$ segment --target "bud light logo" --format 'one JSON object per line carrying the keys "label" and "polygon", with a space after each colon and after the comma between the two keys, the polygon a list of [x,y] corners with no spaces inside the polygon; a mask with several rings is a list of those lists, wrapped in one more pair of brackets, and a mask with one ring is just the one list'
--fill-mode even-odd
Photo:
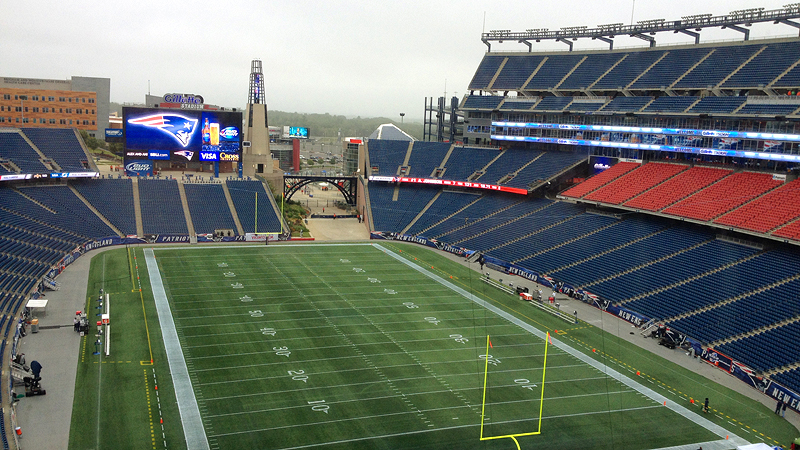
{"label": "bud light logo", "polygon": [[153,168],[152,163],[148,161],[130,161],[125,166],[125,170],[128,175],[151,175]]}
{"label": "bud light logo", "polygon": [[235,127],[227,127],[219,131],[219,136],[221,140],[238,140],[239,136],[239,130]]}

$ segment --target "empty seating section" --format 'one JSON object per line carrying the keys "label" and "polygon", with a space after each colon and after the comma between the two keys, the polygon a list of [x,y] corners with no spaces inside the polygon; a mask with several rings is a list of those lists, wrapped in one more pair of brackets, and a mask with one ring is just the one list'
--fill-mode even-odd
{"label": "empty seating section", "polygon": [[137,235],[132,186],[132,181],[128,179],[109,179],[81,180],[76,180],[69,183],[87,200],[110,222],[125,235]]}
{"label": "empty seating section", "polygon": [[45,156],[54,160],[63,171],[79,171],[86,170],[88,159],[73,129],[22,128],[22,131]]}
{"label": "empty seating section", "polygon": [[627,273],[588,286],[588,290],[609,300],[617,302],[648,293],[656,289],[665,287],[722,266],[736,261],[756,252],[754,249],[726,242],[715,240],[679,253],[674,254],[670,257]]}
{"label": "empty seating section", "polygon": [[539,100],[538,96],[535,98],[530,100],[522,101],[514,100],[516,101],[510,101],[507,99],[501,104],[499,110],[529,111]]}
{"label": "empty seating section", "polygon": [[[43,222],[56,225],[64,229],[73,231],[88,238],[96,238],[113,236],[117,234],[109,227],[66,186],[42,186],[38,187],[20,188],[19,191],[39,203],[50,209],[53,213],[37,206],[30,209],[38,210],[43,218]],[[21,210],[21,214],[27,214],[27,211]]]}
{"label": "empty seating section", "polygon": [[685,170],[687,166],[683,165],[659,163],[648,163],[640,166],[591,193],[584,198],[589,200],[614,204],[620,204],[644,191]]}
{"label": "empty seating section", "polygon": [[765,371],[800,361],[800,348],[797,344],[800,340],[800,322],[795,321],[783,326],[768,330],[762,333],[724,344],[714,348],[720,352],[741,362],[758,371]]}
{"label": "empty seating section", "polygon": [[659,185],[626,202],[624,206],[650,211],[658,211],[680,200],[730,174],[731,170],[703,167],[693,167],[678,174]]}
{"label": "empty seating section", "polygon": [[524,87],[526,89],[547,89],[556,86],[582,59],[583,55],[564,54],[566,55],[555,55],[549,56],[539,70]]}
{"label": "empty seating section", "polygon": [[775,237],[776,236],[787,238],[800,241],[800,219],[791,223],[780,228],[772,233]]}
{"label": "empty seating section", "polygon": [[271,194],[267,192],[262,182],[255,180],[227,180],[226,183],[239,220],[245,233],[256,232],[271,232],[275,233],[283,231],[281,221],[269,197]]}
{"label": "empty seating section", "polygon": [[466,224],[480,219],[494,212],[505,208],[519,201],[519,198],[515,196],[482,196],[480,199],[474,202],[448,219],[438,223],[423,233],[426,237],[433,238],[437,238],[453,230]]}
{"label": "empty seating section", "polygon": [[155,179],[140,179],[138,183],[143,230],[144,234],[188,234],[188,229],[180,196],[177,182],[171,179],[167,180]]}
{"label": "empty seating section", "polygon": [[642,96],[632,97],[618,96],[609,102],[602,110],[607,111],[635,112],[641,109],[651,101],[654,99],[650,96]]}
{"label": "empty seating section", "polygon": [[544,58],[543,56],[523,55],[515,55],[507,57],[508,59],[492,85],[492,89],[497,89],[520,90],[527,80]]}
{"label": "empty seating section", "polygon": [[[370,140],[367,145],[370,165],[373,169],[373,175],[396,176],[399,167],[403,162],[409,146],[409,142],[405,141],[379,140]],[[378,170],[374,170],[377,166]]]}
{"label": "empty seating section", "polygon": [[800,103],[778,104],[747,103],[735,114],[749,114],[772,115],[787,115],[791,114],[799,108],[800,108]]}
{"label": "empty seating section", "polygon": [[668,113],[679,113],[683,112],[699,99],[699,97],[691,96],[662,96],[657,98],[642,111],[645,112]]}
{"label": "empty seating section", "polygon": [[189,209],[195,233],[199,234],[212,233],[216,230],[221,229],[233,229],[235,234],[239,234],[237,229],[221,184],[184,184],[184,188]]}
{"label": "empty seating section", "polygon": [[[692,281],[636,300],[626,304],[627,308],[640,312],[650,317],[662,319],[697,310],[721,301],[745,294],[753,290],[782,280],[795,274],[800,261],[796,258],[787,258],[780,254],[770,255],[762,253],[750,259],[703,276]],[[774,263],[777,261],[787,261],[786,265]]]}
{"label": "empty seating section", "polygon": [[795,219],[800,217],[800,179],[796,179],[716,219],[714,223],[731,226],[757,232],[765,233]]}
{"label": "empty seating section", "polygon": [[395,232],[401,232],[433,198],[439,192],[437,188],[422,186],[404,186],[399,188],[397,200],[392,200],[394,193],[395,186],[387,183],[370,183],[370,203],[372,211],[373,223],[376,231]]}
{"label": "empty seating section", "polygon": [[436,223],[441,221],[480,198],[480,195],[471,193],[443,191],[436,200],[416,221],[407,232],[408,234],[417,235]]}
{"label": "empty seating section", "polygon": [[619,162],[613,166],[591,177],[585,181],[562,192],[561,195],[568,197],[579,198],[612,181],[618,177],[640,166],[640,164],[632,162]]}
{"label": "empty seating section", "polygon": [[459,228],[439,237],[440,240],[450,243],[458,243],[469,238],[485,232],[491,229],[525,216],[547,204],[540,201],[526,201],[522,196],[519,202],[500,212],[489,217],[484,218],[467,222],[465,227]]}
{"label": "empty seating section", "polygon": [[800,288],[800,280],[794,280],[760,292],[753,293],[741,299],[674,321],[669,322],[669,326],[707,344],[771,325],[800,315],[800,308],[797,301],[797,293]]}
{"label": "empty seating section", "polygon": [[495,149],[460,147],[454,147],[445,165],[446,169],[441,176],[442,179],[466,181],[468,177],[478,170],[482,169],[501,152]]}
{"label": "empty seating section", "polygon": [[553,151],[543,152],[541,156],[537,158],[533,162],[522,169],[510,180],[502,184],[512,187],[526,188],[530,185],[542,182],[555,176],[582,160],[586,158],[585,154],[577,152],[573,153]]}
{"label": "empty seating section", "polygon": [[731,113],[744,103],[747,97],[739,97],[735,96],[727,97],[716,97],[711,96],[703,98],[688,111],[691,113]]}
{"label": "empty seating section", "polygon": [[[794,65],[788,72],[772,83],[771,87],[778,88],[784,87],[785,88],[796,88],[800,83],[800,65]],[[796,52],[794,55],[797,56]]]}
{"label": "empty seating section", "polygon": [[708,48],[685,48],[687,49],[668,50],[666,56],[648,70],[643,75],[630,85],[630,89],[658,89],[671,86],[675,81],[707,54],[712,50]]}
{"label": "empty seating section", "polygon": [[486,55],[481,62],[474,76],[469,85],[469,89],[474,90],[479,90],[487,88],[489,83],[493,78],[497,70],[505,59],[505,56],[491,55]]}
{"label": "empty seating section", "polygon": [[709,86],[715,86],[763,47],[762,45],[737,45],[739,46],[717,47],[710,55],[675,84],[675,88],[705,88]]}
{"label": "empty seating section", "polygon": [[507,222],[493,232],[473,237],[459,243],[460,246],[470,249],[481,251],[485,251],[502,245],[535,232],[556,223],[566,220],[584,212],[583,208],[569,203],[548,201],[544,199],[530,201],[538,203],[539,209],[535,212],[524,217],[520,217],[512,222]]}
{"label": "empty seating section", "polygon": [[785,71],[800,58],[800,43],[796,42],[788,43],[776,43],[770,44],[760,53],[722,84],[723,88],[749,87],[756,88],[762,85],[767,86],[777,77]]}
{"label": "empty seating section", "polygon": [[408,175],[418,177],[430,177],[435,168],[440,166],[450,147],[449,143],[428,142],[416,141],[413,146],[411,154],[409,158],[408,164],[410,168]]}
{"label": "empty seating section", "polygon": [[542,98],[540,102],[534,107],[533,111],[562,111],[568,104],[572,102],[573,98],[571,97],[558,97],[553,96]]}
{"label": "empty seating section", "polygon": [[665,213],[699,220],[708,221],[757,197],[781,184],[781,182],[774,180],[771,174],[748,172],[739,172],[731,175],[662,211]]}
{"label": "empty seating section", "polygon": [[617,53],[602,53],[600,54],[590,54],[558,87],[560,89],[583,89],[587,88],[597,80],[611,67],[625,55]]}
{"label": "empty seating section", "polygon": [[16,165],[22,173],[34,173],[51,172],[41,161],[40,155],[28,143],[18,131],[0,130],[0,158],[8,159]]}
{"label": "empty seating section", "polygon": [[634,79],[644,72],[664,54],[664,50],[645,50],[628,52],[627,57],[623,60],[592,86],[595,89],[613,89],[624,88],[630,84]]}
{"label": "empty seating section", "polygon": [[594,255],[607,251],[631,241],[650,235],[667,226],[663,223],[652,220],[635,218],[621,221],[607,228],[573,242],[525,260],[519,263],[541,273],[549,272],[565,265],[588,258]]}
{"label": "empty seating section", "polygon": [[793,369],[783,372],[776,373],[770,376],[771,379],[787,387],[795,392],[800,392],[800,368],[793,368]]}
{"label": "empty seating section", "polygon": [[572,217],[571,219],[558,224],[550,228],[542,230],[532,235],[525,237],[511,245],[501,246],[488,251],[487,254],[506,261],[517,262],[524,267],[531,268],[524,265],[522,261],[536,253],[546,250],[568,240],[574,239],[620,220],[615,218],[590,214],[581,214]]}
{"label": "empty seating section", "polygon": [[542,153],[536,151],[516,148],[511,148],[502,152],[501,156],[489,165],[486,169],[485,173],[476,179],[475,181],[492,184],[497,184],[500,179],[516,171],[534,158]]}
{"label": "empty seating section", "polygon": [[592,101],[580,101],[574,100],[569,106],[567,110],[577,112],[590,112],[599,110],[605,103],[605,101],[598,102]]}
{"label": "empty seating section", "polygon": [[488,96],[470,95],[463,104],[462,109],[496,109],[504,98],[500,96]]}

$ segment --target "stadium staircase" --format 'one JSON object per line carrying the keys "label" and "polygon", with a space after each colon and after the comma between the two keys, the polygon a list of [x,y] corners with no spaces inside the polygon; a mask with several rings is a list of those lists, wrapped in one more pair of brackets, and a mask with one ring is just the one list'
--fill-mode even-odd
{"label": "stadium staircase", "polygon": [[237,228],[237,234],[244,235],[245,233],[238,216],[238,212],[236,209],[229,191],[227,183],[222,183],[223,192],[226,199],[226,201],[231,212],[232,217]]}
{"label": "stadium staircase", "polygon": [[772,324],[730,337],[709,343],[708,346],[715,349],[716,347],[743,339],[761,334],[767,331],[785,326],[800,320],[800,315],[798,315]]}
{"label": "stadium staircase", "polygon": [[651,290],[642,294],[615,302],[616,305],[621,305],[666,291],[718,272],[745,262],[750,260],[764,253],[764,251],[760,251],[735,261],[715,268],[699,274],[697,274],[674,283]]}
{"label": "stadium staircase", "polygon": [[[446,165],[455,148],[455,144],[452,144],[438,166],[434,168],[434,173],[438,171],[440,173],[444,172],[446,169]],[[437,177],[435,178],[441,178],[441,176]]]}
{"label": "stadium staircase", "polygon": [[661,62],[671,52],[666,51],[650,65],[637,76],[633,80],[623,87],[628,88],[633,85],[641,78],[647,74],[650,70]]}
{"label": "stadium staircase", "polygon": [[15,187],[11,187],[11,189],[29,201],[30,201],[41,207],[49,212],[53,214],[57,214],[57,212],[40,202],[34,199],[21,191]]}
{"label": "stadium staircase", "polygon": [[556,89],[567,80],[570,76],[575,71],[580,67],[582,63],[588,59],[588,56],[585,56],[575,64],[564,76],[554,87]]}
{"label": "stadium staircase", "polygon": [[406,234],[409,229],[418,221],[437,200],[441,195],[443,191],[441,190],[434,195],[434,196],[422,209],[411,221],[411,222],[399,232],[402,234]]}
{"label": "stadium staircase", "polygon": [[711,51],[706,54],[702,57],[693,65],[676,79],[668,88],[671,89],[675,87],[679,82],[696,68],[712,55],[716,52],[716,49],[711,49]]}
{"label": "stadium staircase", "polygon": [[134,208],[134,212],[136,223],[137,236],[144,236],[143,226],[142,211],[140,201],[140,194],[139,189],[138,178],[132,176],[132,187]]}
{"label": "stadium staircase", "polygon": [[612,227],[617,225],[621,223],[621,221],[617,221],[593,230],[589,232],[571,239],[564,241],[562,241],[555,245],[546,249],[533,253],[512,262],[515,263],[552,251],[569,244],[578,241],[594,234]]}
{"label": "stadium staircase", "polygon": [[654,236],[665,231],[670,228],[664,228],[653,233],[632,240],[625,243],[600,252],[598,252],[590,256],[573,262],[560,267],[555,268],[543,273],[545,276],[583,263],[597,258],[602,256],[619,250],[636,243]]}
{"label": "stadium staircase", "polygon": [[124,233],[120,230],[102,214],[73,186],[68,183],[68,187],[78,199],[84,203],[93,213],[97,215],[100,220],[101,220],[119,236],[124,236]]}
{"label": "stadium staircase", "polygon": [[[472,181],[480,179],[486,172],[489,167],[496,161],[502,157],[506,152],[508,150],[502,150],[491,160],[483,167],[477,170],[467,178],[468,181]],[[494,180],[490,181],[491,180],[485,180],[488,182],[494,182]]]}
{"label": "stadium staircase", "polygon": [[765,50],[769,47],[767,46],[763,46],[755,52],[746,60],[735,69],[729,74],[722,79],[714,88],[719,88],[725,84],[728,80],[741,70]]}
{"label": "stadium staircase", "polygon": [[595,80],[587,86],[587,92],[592,90],[592,89],[599,81],[605,77],[627,58],[628,58],[629,54],[627,53],[620,58]]}
{"label": "stadium staircase", "polygon": [[664,256],[630,268],[621,272],[616,273],[612,275],[598,279],[577,287],[584,289],[586,288],[627,274],[672,258],[676,256],[699,247],[713,241],[715,239],[710,239],[690,246],[673,253]]}
{"label": "stadium staircase", "polygon": [[770,88],[780,81],[780,79],[784,77],[786,74],[790,73],[793,69],[799,65],[800,65],[800,59],[799,59],[792,64],[783,72],[776,77],[769,83],[766,86],[766,88]]}
{"label": "stadium staircase", "polygon": [[[538,213],[543,210],[553,205],[555,203],[549,203],[528,213],[521,215],[518,217],[502,223],[475,234],[459,240],[458,240],[453,243],[457,244],[488,234],[508,225]],[[511,208],[517,204],[508,207]]]}
{"label": "stadium staircase", "polygon": [[189,208],[188,204],[188,200],[186,196],[184,185],[180,180],[177,184],[178,188],[179,195],[181,200],[182,208],[184,216],[188,230],[188,234],[193,237],[191,239],[196,240],[196,235]]}
{"label": "stadium staircase", "polygon": [[45,155],[33,142],[28,136],[21,132],[19,134],[22,138],[33,150],[39,157],[39,161],[50,171],[61,172],[62,168],[53,160]]}
{"label": "stadium staircase", "polygon": [[[512,180],[524,169],[535,162],[542,157],[546,153],[542,152],[534,158],[524,164],[515,171],[510,173],[498,180],[497,184],[500,185],[504,184]],[[577,165],[581,163],[580,162],[575,164]],[[569,168],[566,169],[569,170]]]}
{"label": "stadium staircase", "polygon": [[487,85],[488,88],[491,88],[501,73],[504,67],[509,60],[507,56],[500,64],[498,68],[493,76]]}

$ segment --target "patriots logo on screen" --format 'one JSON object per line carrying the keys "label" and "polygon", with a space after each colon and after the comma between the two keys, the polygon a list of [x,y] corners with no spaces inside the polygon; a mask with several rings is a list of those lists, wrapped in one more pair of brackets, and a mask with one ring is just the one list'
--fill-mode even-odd
{"label": "patriots logo on screen", "polygon": [[175,139],[184,147],[188,145],[195,130],[199,119],[193,119],[174,114],[156,114],[149,116],[128,120],[128,124],[141,125],[160,129],[161,131],[170,135]]}
{"label": "patriots logo on screen", "polygon": [[177,151],[173,153],[180,156],[184,156],[187,160],[191,160],[192,157],[194,153],[193,151],[184,150],[182,151]]}

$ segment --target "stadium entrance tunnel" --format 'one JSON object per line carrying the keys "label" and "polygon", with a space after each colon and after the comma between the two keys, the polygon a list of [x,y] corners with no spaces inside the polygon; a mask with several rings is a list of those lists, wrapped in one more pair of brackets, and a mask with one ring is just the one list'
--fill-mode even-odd
{"label": "stadium entrance tunnel", "polygon": [[352,205],[356,205],[356,198],[357,178],[344,176],[284,176],[284,195],[286,200],[291,200],[291,197],[305,186],[311,183],[320,182],[326,182],[338,189],[343,195],[347,204]]}

